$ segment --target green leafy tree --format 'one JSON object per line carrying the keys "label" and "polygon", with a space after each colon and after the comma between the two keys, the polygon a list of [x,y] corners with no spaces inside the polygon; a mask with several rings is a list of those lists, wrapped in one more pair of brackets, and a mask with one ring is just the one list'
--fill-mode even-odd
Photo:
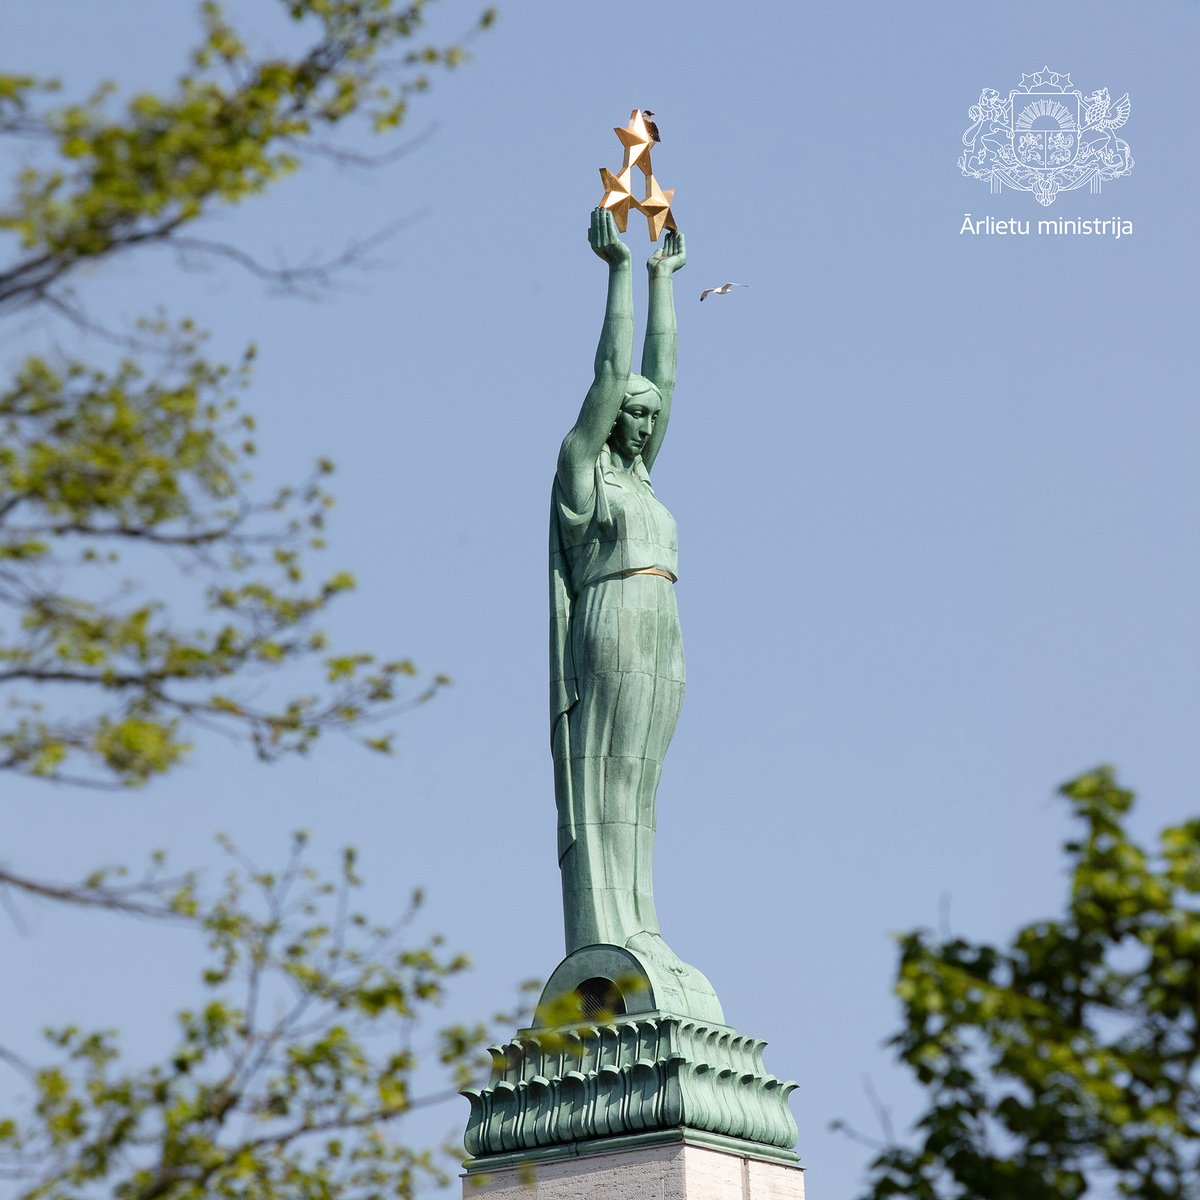
{"label": "green leafy tree", "polygon": [[[412,95],[427,87],[429,69],[461,63],[463,46],[418,46],[426,0],[277,0],[275,18],[291,24],[299,47],[290,57],[257,54],[215,2],[200,5],[201,35],[188,65],[169,95],[136,94],[119,103],[111,84],[81,102],[59,102],[56,85],[18,74],[0,74],[0,136],[28,160],[0,201],[0,317],[38,308],[120,346],[99,361],[28,354],[0,387],[0,713],[0,769],[17,775],[115,788],[140,784],[180,763],[199,729],[218,728],[246,740],[265,759],[307,749],[324,730],[347,731],[378,751],[389,749],[388,737],[362,734],[364,721],[427,695],[441,680],[416,683],[411,661],[332,652],[315,622],[353,580],[344,572],[310,583],[306,555],[322,545],[325,461],[308,480],[260,494],[248,477],[254,421],[237,408],[254,350],[232,366],[204,357],[204,336],[187,320],[150,317],[132,330],[101,329],[89,317],[76,287],[83,274],[129,255],[152,252],[230,260],[288,291],[317,289],[368,248],[361,242],[330,262],[271,269],[232,245],[202,237],[206,217],[266,191],[316,155],[367,163],[354,140],[360,127],[384,134],[401,124]],[[318,666],[318,681],[297,694],[268,690],[271,701],[250,700],[246,682],[281,679],[281,667]],[[130,571],[138,586],[115,586]]]}
{"label": "green leafy tree", "polygon": [[[445,952],[436,937],[408,946],[403,935],[414,911],[392,927],[375,927],[353,907],[358,881],[353,854],[346,852],[339,879],[323,881],[305,861],[305,838],[299,835],[282,872],[263,872],[227,844],[233,867],[217,894],[208,897],[194,876],[171,877],[159,862],[139,881],[100,872],[62,896],[84,906],[178,922],[201,936],[208,947],[200,1001],[178,1015],[176,1043],[160,1061],[140,1068],[125,1064],[116,1033],[75,1028],[48,1031],[50,1059],[36,1064],[5,1050],[0,1058],[19,1074],[26,1103],[12,1116],[0,1115],[0,1179],[5,1194],[16,1200],[78,1200],[109,1195],[124,1200],[330,1200],[334,1197],[410,1197],[421,1181],[444,1178],[445,1158],[402,1137],[404,1118],[451,1095],[476,1075],[487,1026],[454,1024],[432,1031],[428,1017],[466,960]],[[508,1027],[514,1018],[498,1014],[494,1021]]]}
{"label": "green leafy tree", "polygon": [[1071,860],[1070,890],[1063,916],[1027,925],[1003,948],[916,932],[903,937],[897,989],[905,1021],[892,1043],[929,1097],[913,1145],[888,1145],[873,1162],[869,1200],[903,1197],[940,1200],[1058,1200],[1090,1194],[1135,1196],[1142,1200],[1196,1200],[1200,1186],[1200,819],[1165,828],[1154,850],[1136,844],[1125,824],[1134,794],[1118,786],[1111,770],[1101,769],[1077,778],[1060,789],[1083,825],[1082,837],[1065,845]]}
{"label": "green leafy tree", "polygon": [[[111,83],[82,101],[61,101],[57,83],[0,73],[0,137],[22,167],[0,197],[0,317],[21,321],[36,311],[81,334],[73,351],[6,358],[0,392],[0,769],[11,777],[116,789],[137,786],[176,767],[200,731],[218,729],[248,742],[264,760],[306,750],[326,731],[342,731],[381,751],[389,739],[363,733],[365,723],[430,694],[440,680],[417,682],[411,662],[331,649],[318,625],[329,604],[354,583],[344,572],[311,581],[308,560],[321,547],[330,463],[319,462],[309,478],[261,491],[250,478],[255,422],[239,408],[255,351],[230,364],[206,356],[204,333],[185,317],[163,317],[163,295],[131,329],[97,323],[84,300],[81,280],[130,255],[160,253],[187,267],[200,259],[237,265],[278,291],[315,292],[371,248],[371,238],[326,262],[272,268],[232,244],[204,236],[210,217],[271,188],[315,157],[370,166],[359,132],[390,133],[434,70],[460,64],[464,45],[421,45],[425,0],[277,0],[254,11],[288,25],[289,55],[258,53],[215,2],[199,5],[199,41],[175,86],[163,94],[122,96]],[[0,897],[14,921],[30,898],[177,924],[199,935],[209,952],[198,1001],[178,1017],[176,1045],[156,1063],[131,1065],[116,1033],[79,1027],[54,1031],[41,1055],[0,1047],[6,1074],[0,1120],[0,1192],[27,1200],[192,1200],[406,1196],[439,1165],[397,1130],[404,1116],[453,1092],[472,1072],[483,1026],[429,1028],[430,1011],[466,961],[400,924],[376,927],[352,906],[358,881],[349,852],[338,880],[325,883],[307,865],[302,837],[282,872],[263,872],[228,846],[234,867],[216,894],[158,864],[139,880],[103,870],[74,885],[29,878],[0,863]]]}

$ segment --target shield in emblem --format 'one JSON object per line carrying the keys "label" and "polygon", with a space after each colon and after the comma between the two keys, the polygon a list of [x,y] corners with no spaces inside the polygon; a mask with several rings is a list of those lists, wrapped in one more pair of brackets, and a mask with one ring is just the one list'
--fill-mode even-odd
{"label": "shield in emblem", "polygon": [[1080,99],[1078,94],[1053,91],[1010,92],[1013,153],[1019,162],[1030,168],[1051,170],[1067,166],[1074,161],[1079,149],[1080,117]]}

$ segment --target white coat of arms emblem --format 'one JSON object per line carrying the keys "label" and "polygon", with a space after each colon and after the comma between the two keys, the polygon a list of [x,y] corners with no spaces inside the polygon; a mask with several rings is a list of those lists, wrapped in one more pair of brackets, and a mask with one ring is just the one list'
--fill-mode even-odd
{"label": "white coat of arms emblem", "polygon": [[1022,75],[1021,83],[1004,98],[997,90],[985,87],[968,114],[972,123],[962,135],[964,150],[957,163],[964,175],[989,182],[993,194],[1005,186],[1032,193],[1044,207],[1053,203],[1059,193],[1087,185],[1092,193],[1099,193],[1103,183],[1130,173],[1134,164],[1128,143],[1114,133],[1127,121],[1131,109],[1128,93],[1113,102],[1106,87],[1085,96],[1073,85],[1069,74],[1054,72],[1045,66],[1040,72]]}

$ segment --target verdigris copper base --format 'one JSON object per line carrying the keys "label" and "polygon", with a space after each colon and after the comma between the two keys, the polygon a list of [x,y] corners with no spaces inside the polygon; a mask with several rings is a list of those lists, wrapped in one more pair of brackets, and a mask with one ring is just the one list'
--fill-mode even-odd
{"label": "verdigris copper base", "polygon": [[729,1027],[658,1012],[638,1014],[606,1022],[524,1030],[512,1042],[491,1048],[493,1063],[488,1086],[464,1092],[472,1105],[466,1133],[466,1149],[473,1159],[566,1146],[576,1143],[684,1129],[751,1144],[754,1150],[777,1161],[795,1162],[796,1126],[786,1100],[797,1084],[766,1074],[762,1059],[765,1042],[742,1036]]}

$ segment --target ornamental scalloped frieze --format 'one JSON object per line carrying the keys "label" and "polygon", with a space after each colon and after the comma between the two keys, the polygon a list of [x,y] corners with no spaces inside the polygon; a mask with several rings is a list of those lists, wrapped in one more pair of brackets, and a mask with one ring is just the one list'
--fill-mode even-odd
{"label": "ornamental scalloped frieze", "polygon": [[505,1045],[492,1047],[492,1075],[486,1087],[463,1091],[472,1106],[466,1133],[466,1150],[474,1158],[606,1138],[684,1128],[788,1150],[795,1145],[797,1129],[786,1099],[797,1085],[765,1073],[762,1058],[765,1042],[742,1036],[733,1029],[662,1015],[553,1030],[530,1030]]}

